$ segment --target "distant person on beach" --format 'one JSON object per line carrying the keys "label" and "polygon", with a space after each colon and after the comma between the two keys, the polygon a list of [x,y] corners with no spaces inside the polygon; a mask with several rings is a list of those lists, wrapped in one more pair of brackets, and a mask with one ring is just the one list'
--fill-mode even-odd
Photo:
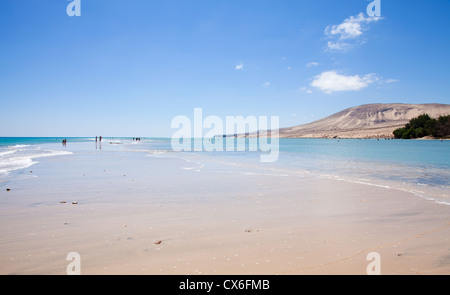
{"label": "distant person on beach", "polygon": [[98,137],[96,135],[95,141],[97,142],[98,141]]}
{"label": "distant person on beach", "polygon": [[66,146],[67,143],[67,139],[63,139],[62,143],[64,147],[65,146]]}
{"label": "distant person on beach", "polygon": [[100,136],[99,139],[100,143],[102,140],[102,136]]}

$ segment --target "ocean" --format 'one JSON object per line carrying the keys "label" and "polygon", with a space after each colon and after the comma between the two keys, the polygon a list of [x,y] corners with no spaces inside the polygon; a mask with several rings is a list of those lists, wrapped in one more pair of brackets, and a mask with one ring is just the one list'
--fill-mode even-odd
{"label": "ocean", "polygon": [[[172,152],[171,139],[159,138],[142,138],[138,143],[131,138],[104,138],[102,142],[103,150],[112,151],[119,149],[131,152],[149,152],[145,155],[178,157],[199,163],[206,162],[217,162],[226,163],[248,173],[273,173],[277,175],[308,175],[331,178],[344,181],[350,181],[406,190],[427,198],[450,204],[450,141],[428,140],[324,139],[280,139],[278,161],[271,163],[260,163],[260,152]],[[67,138],[67,146],[62,145],[63,138],[0,138],[0,184],[11,180],[18,173],[50,157],[69,157],[74,154],[99,152],[102,146],[97,146],[94,137]]]}

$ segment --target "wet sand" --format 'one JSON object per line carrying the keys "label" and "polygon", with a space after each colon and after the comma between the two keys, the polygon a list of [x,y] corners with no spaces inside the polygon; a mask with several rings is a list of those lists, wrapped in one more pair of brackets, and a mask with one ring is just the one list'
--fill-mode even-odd
{"label": "wet sand", "polygon": [[[42,159],[39,164],[32,167],[32,177],[26,170],[14,181],[0,186],[0,274],[65,274],[68,263],[65,256],[70,252],[78,252],[81,256],[81,274],[88,274],[279,274],[284,275],[307,274],[366,274],[367,254],[374,251],[381,255],[381,274],[450,274],[450,206],[428,201],[405,191],[304,175],[290,176],[252,171],[215,162],[200,161],[201,155],[190,159],[167,154],[156,157],[143,152],[127,152],[106,146],[102,151]],[[6,193],[6,185],[12,190]]]}

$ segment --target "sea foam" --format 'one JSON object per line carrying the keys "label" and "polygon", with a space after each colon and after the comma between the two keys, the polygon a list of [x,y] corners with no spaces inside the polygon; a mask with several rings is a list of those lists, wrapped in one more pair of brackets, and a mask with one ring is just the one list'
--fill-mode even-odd
{"label": "sea foam", "polygon": [[24,145],[14,145],[16,146],[11,146],[4,149],[0,150],[0,175],[6,175],[13,171],[27,168],[33,165],[39,163],[35,159],[46,157],[60,156],[65,155],[69,155],[73,152],[65,151],[43,150],[39,148],[33,148],[32,146]]}

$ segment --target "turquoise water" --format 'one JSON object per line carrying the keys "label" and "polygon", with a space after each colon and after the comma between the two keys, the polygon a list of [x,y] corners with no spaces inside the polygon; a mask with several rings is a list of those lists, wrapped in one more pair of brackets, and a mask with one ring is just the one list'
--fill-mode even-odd
{"label": "turquoise water", "polygon": [[280,150],[289,153],[301,153],[305,155],[328,157],[337,157],[345,159],[376,161],[398,163],[410,163],[450,166],[450,141],[422,140],[381,140],[371,139],[367,140],[349,139],[344,140],[326,139],[281,139]]}
{"label": "turquoise water", "polygon": [[281,166],[303,168],[318,173],[336,175],[346,175],[355,178],[374,178],[380,180],[398,181],[411,184],[441,187],[446,189],[450,187],[450,141],[422,140],[360,140],[356,139],[340,140],[328,139],[308,140],[295,139],[291,140],[281,140],[280,149],[280,161]]}
{"label": "turquoise water", "polygon": [[[365,140],[353,139],[280,139],[280,149],[278,161],[271,163],[259,163],[260,157],[260,152],[192,152],[188,153],[232,162],[238,164],[257,164],[262,168],[275,168],[280,170],[287,169],[291,171],[304,171],[314,173],[318,175],[350,176],[356,179],[373,178],[380,180],[398,181],[408,183],[440,187],[446,189],[450,188],[450,141],[428,140],[384,140],[369,139]],[[171,151],[170,139],[159,139],[147,142],[143,141],[143,146],[149,150],[154,149]]]}
{"label": "turquoise water", "polygon": [[[450,166],[450,141],[426,140],[379,140],[340,139],[339,141],[335,139],[280,139],[280,158],[283,158],[283,154],[288,155],[296,154],[305,156],[325,158],[329,157],[353,160],[361,160],[384,161],[400,163],[410,163]],[[54,143],[60,144],[64,138],[69,142],[91,142],[95,141],[95,137],[27,137],[0,137],[0,147],[5,147],[19,145],[34,145]],[[171,150],[171,140],[162,138],[141,138],[141,142],[147,143],[146,147],[150,149],[158,148],[164,150]],[[127,137],[125,138],[103,138],[103,142],[114,141],[119,141],[128,142],[133,140]],[[235,153],[249,157],[249,153]]]}
{"label": "turquoise water", "polygon": [[[136,142],[129,138],[103,138],[103,145],[114,146],[132,150],[137,147],[141,150],[170,152],[170,155],[193,155],[205,159],[211,159],[244,165],[252,165],[263,169],[270,168],[292,172],[306,172],[318,175],[333,176],[345,176],[354,179],[375,179],[381,181],[397,182],[415,185],[421,185],[441,188],[447,195],[450,188],[450,141],[428,140],[397,140],[319,139],[280,139],[279,154],[278,162],[270,163],[260,163],[260,152],[188,152],[172,153],[171,139],[155,138],[141,138],[141,142]],[[95,150],[95,137],[82,137],[80,138],[67,138],[68,146],[62,147],[62,138],[0,138],[0,176],[9,174],[13,171],[24,169],[38,162],[40,158],[65,155],[78,152],[72,148],[71,143],[83,143]],[[118,143],[123,145],[109,145],[109,143]]]}

